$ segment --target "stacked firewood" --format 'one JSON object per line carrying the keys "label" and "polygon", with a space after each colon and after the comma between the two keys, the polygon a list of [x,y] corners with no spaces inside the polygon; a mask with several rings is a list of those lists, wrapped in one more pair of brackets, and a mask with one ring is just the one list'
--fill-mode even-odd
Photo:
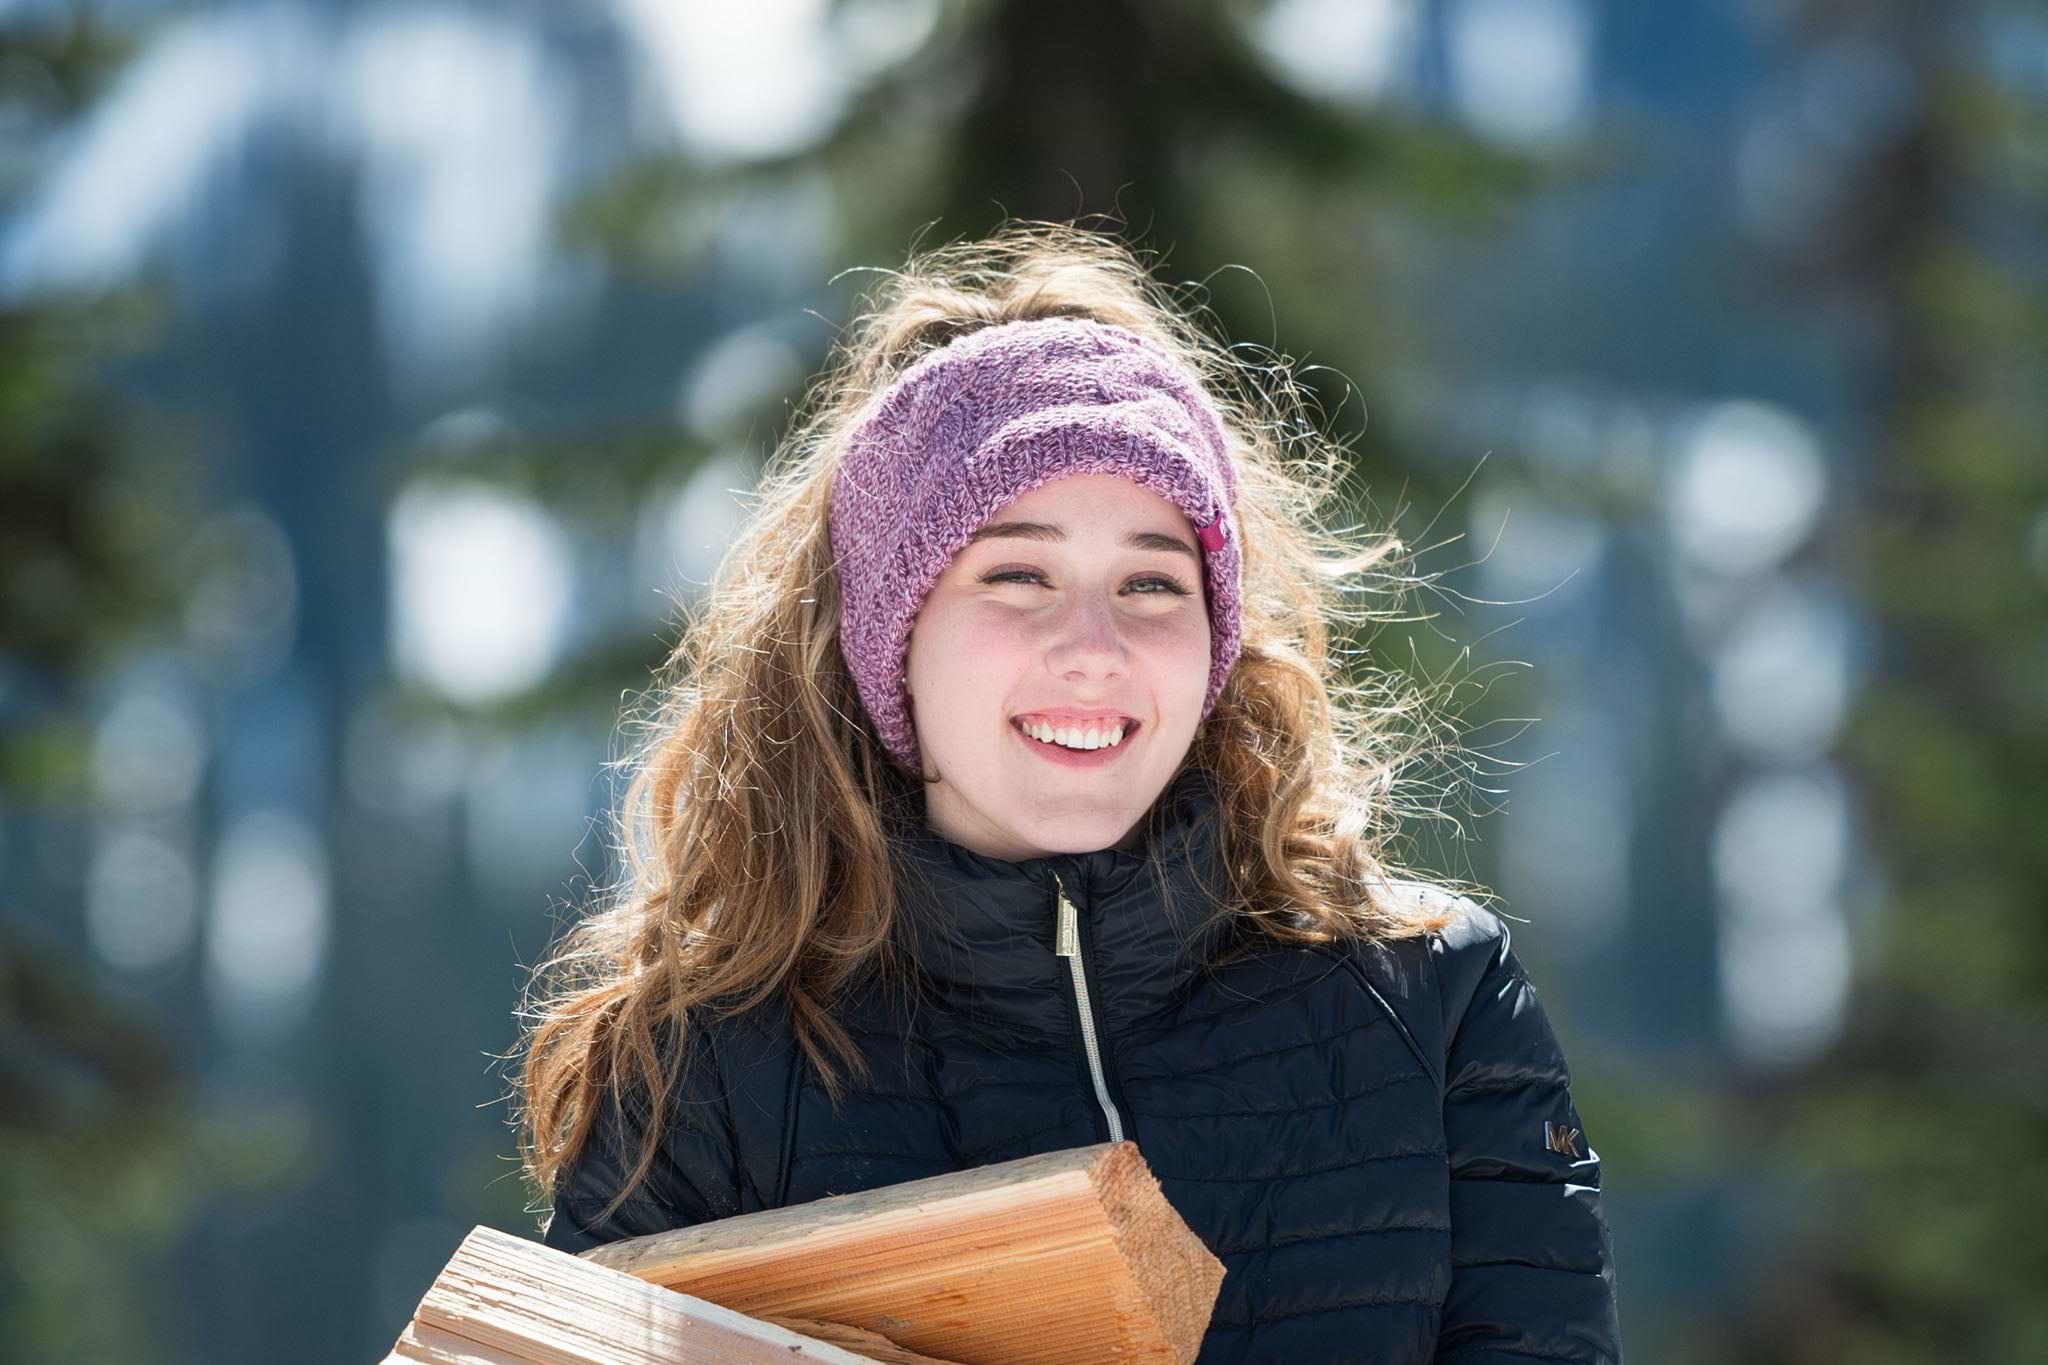
{"label": "stacked firewood", "polygon": [[1054,1153],[613,1243],[572,1255],[486,1227],[475,1228],[437,1278],[383,1365],[436,1361],[440,1365],[674,1365],[678,1362],[904,1362],[910,1365],[1019,1365],[1129,1362],[1186,1365],[1197,1355],[1224,1269],[1167,1202],[1133,1143],[1123,1142]]}

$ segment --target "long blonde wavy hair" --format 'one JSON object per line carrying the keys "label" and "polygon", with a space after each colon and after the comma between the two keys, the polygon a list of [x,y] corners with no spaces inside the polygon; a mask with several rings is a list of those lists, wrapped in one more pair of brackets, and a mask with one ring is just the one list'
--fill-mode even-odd
{"label": "long blonde wavy hair", "polygon": [[[829,492],[847,440],[901,371],[923,354],[979,327],[1061,315],[1118,324],[1158,342],[1204,380],[1225,416],[1236,463],[1244,579],[1241,656],[1183,763],[1206,767],[1222,796],[1225,859],[1236,914],[1272,940],[1300,945],[1413,936],[1440,928],[1446,917],[1387,887],[1405,879],[1388,851],[1401,815],[1444,811],[1443,766],[1421,762],[1454,751],[1442,689],[1372,663],[1331,632],[1393,619],[1406,589],[1428,580],[1404,575],[1405,545],[1388,532],[1357,541],[1319,521],[1341,482],[1348,452],[1309,421],[1296,380],[1276,357],[1254,362],[1208,340],[1179,298],[1119,239],[1071,224],[1011,222],[986,239],[931,248],[883,277],[832,353],[754,491],[754,508],[703,596],[683,609],[683,633],[648,695],[616,831],[620,873],[534,970],[521,1006],[524,1057],[511,1101],[525,1175],[547,1197],[584,1148],[608,1087],[631,1088],[658,1114],[678,1072],[680,1049],[657,1045],[708,1013],[735,1014],[779,995],[798,1043],[836,1102],[847,1070],[866,1075],[856,1045],[834,1019],[834,1002],[861,972],[901,970],[892,951],[891,817],[921,810],[922,786],[896,768],[870,729],[839,647],[839,593],[828,537]],[[614,1208],[646,1177],[660,1144],[651,1124]]]}

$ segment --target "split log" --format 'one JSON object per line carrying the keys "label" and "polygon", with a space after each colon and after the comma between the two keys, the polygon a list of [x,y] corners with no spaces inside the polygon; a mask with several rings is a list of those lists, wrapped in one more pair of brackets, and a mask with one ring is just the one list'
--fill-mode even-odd
{"label": "split log", "polygon": [[605,1244],[580,1253],[581,1259],[745,1313],[830,1321],[880,1333],[901,1346],[968,1365],[1071,1365],[1080,1361],[1188,1365],[1198,1352],[1225,1270],[1166,1200],[1134,1144],[1127,1141],[1054,1153]]}
{"label": "split log", "polygon": [[[570,1254],[480,1225],[469,1234],[423,1298],[413,1318],[382,1365],[732,1365],[873,1365],[878,1361],[925,1361],[900,1351],[884,1339],[834,1328],[837,1345],[683,1294],[673,1292]],[[872,1355],[847,1348],[856,1341],[870,1342],[883,1353]]]}

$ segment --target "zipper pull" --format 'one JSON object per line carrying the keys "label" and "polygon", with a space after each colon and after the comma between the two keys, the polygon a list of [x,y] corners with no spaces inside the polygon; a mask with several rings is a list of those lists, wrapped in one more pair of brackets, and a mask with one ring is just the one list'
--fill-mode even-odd
{"label": "zipper pull", "polygon": [[1058,898],[1056,941],[1056,956],[1075,959],[1079,953],[1077,911],[1064,894],[1063,888],[1055,875]]}

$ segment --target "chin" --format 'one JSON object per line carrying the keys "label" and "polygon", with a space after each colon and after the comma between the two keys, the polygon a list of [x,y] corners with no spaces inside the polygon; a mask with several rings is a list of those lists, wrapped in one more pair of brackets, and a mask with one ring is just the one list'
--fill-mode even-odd
{"label": "chin", "polygon": [[1075,811],[1070,802],[1045,818],[1036,820],[1019,820],[1019,835],[1053,851],[1065,853],[1089,852],[1108,846],[1123,836],[1139,812],[1130,811],[1125,803],[1118,803],[1113,809],[1099,808],[1086,811]]}

